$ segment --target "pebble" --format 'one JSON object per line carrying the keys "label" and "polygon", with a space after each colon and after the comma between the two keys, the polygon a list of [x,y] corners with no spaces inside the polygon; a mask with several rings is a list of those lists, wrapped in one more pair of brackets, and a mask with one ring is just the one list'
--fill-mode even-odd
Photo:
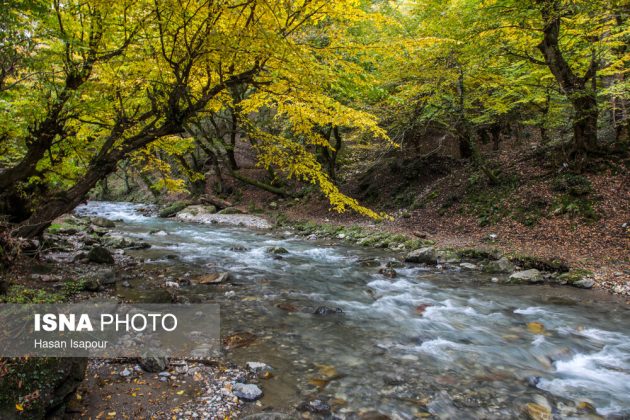
{"label": "pebble", "polygon": [[132,375],[132,371],[130,371],[130,370],[126,368],[118,374],[122,377],[128,377]]}
{"label": "pebble", "polygon": [[267,371],[268,371],[273,369],[268,365],[264,363],[258,362],[247,362],[246,365],[248,369],[254,372]]}

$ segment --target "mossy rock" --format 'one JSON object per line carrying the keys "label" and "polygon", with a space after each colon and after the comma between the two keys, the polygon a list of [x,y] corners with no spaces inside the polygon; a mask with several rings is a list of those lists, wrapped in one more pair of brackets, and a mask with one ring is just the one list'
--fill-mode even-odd
{"label": "mossy rock", "polygon": [[463,248],[455,251],[459,257],[464,258],[475,260],[494,260],[500,257],[500,252],[496,250],[488,250],[473,248]]}
{"label": "mossy rock", "polygon": [[175,216],[179,212],[189,206],[192,203],[185,201],[177,201],[161,209],[158,214],[160,218],[166,218]]}
{"label": "mossy rock", "polygon": [[5,419],[30,418],[36,419],[63,414],[65,404],[72,398],[84,377],[88,359],[84,358],[5,358],[0,360],[0,366],[2,366],[3,374],[0,378],[0,418]]}
{"label": "mossy rock", "polygon": [[517,255],[510,258],[512,262],[520,266],[524,269],[537,269],[541,271],[556,272],[564,273],[569,271],[569,267],[566,262],[558,258],[542,258],[530,256]]}
{"label": "mossy rock", "polygon": [[218,214],[224,215],[237,214],[241,214],[245,213],[241,210],[237,208],[233,207],[228,207],[218,211],[217,215]]}
{"label": "mossy rock", "polygon": [[569,284],[571,285],[579,282],[585,278],[592,277],[593,273],[590,271],[585,269],[581,269],[573,269],[565,273],[564,273],[557,277],[557,281],[562,284]]}

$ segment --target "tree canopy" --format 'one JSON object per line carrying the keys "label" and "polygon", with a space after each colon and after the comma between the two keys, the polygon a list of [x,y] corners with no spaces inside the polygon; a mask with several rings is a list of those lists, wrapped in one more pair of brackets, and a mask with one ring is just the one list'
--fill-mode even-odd
{"label": "tree canopy", "polygon": [[[166,174],[157,188],[189,189],[184,180],[172,176],[175,164],[192,184],[203,178],[203,161],[212,161],[238,179],[247,180],[240,172],[233,152],[237,142],[249,142],[259,166],[283,177],[317,185],[337,212],[352,209],[372,218],[384,217],[339,191],[334,171],[338,151],[347,142],[392,148],[429,126],[459,138],[461,155],[486,168],[475,143],[490,135],[498,144],[499,132],[514,123],[540,130],[543,142],[567,138],[573,157],[602,152],[607,145],[628,143],[628,40],[630,36],[627,5],[622,0],[412,0],[408,1],[304,0],[273,2],[254,0],[142,0],[102,1],[22,0],[2,1],[0,17],[0,209],[17,228],[18,234],[30,236],[40,233],[54,217],[75,207],[97,183],[118,169],[122,161]],[[282,192],[276,186],[264,184],[269,190]]]}

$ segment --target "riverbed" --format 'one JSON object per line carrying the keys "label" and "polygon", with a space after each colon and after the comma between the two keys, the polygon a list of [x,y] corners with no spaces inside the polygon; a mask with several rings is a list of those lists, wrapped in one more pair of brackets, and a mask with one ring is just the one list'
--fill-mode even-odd
{"label": "riverbed", "polygon": [[[220,303],[222,336],[245,332],[255,338],[246,346],[225,350],[225,357],[241,365],[251,360],[272,366],[273,377],[260,382],[265,396],[249,412],[267,410],[292,415],[299,406],[318,400],[340,418],[355,418],[362,413],[382,413],[393,418],[408,419],[431,415],[443,418],[517,418],[534,405],[563,417],[584,417],[595,411],[600,415],[618,417],[630,416],[630,309],[607,295],[559,286],[497,285],[482,273],[454,266],[436,267],[401,263],[396,253],[323,240],[305,240],[288,231],[269,231],[217,224],[195,224],[143,215],[139,210],[143,206],[126,203],[91,202],[76,209],[79,215],[97,215],[116,221],[115,232],[152,244],[150,249],[127,251],[161,276],[131,280],[133,288],[119,288],[117,292],[123,299],[148,302],[162,290],[159,284],[211,272],[230,272],[230,281],[224,284],[181,286],[177,291],[184,301]],[[397,272],[395,279],[378,272],[389,263]],[[321,306],[331,309],[327,315],[315,314]],[[267,252],[274,247],[287,249],[288,253]]]}

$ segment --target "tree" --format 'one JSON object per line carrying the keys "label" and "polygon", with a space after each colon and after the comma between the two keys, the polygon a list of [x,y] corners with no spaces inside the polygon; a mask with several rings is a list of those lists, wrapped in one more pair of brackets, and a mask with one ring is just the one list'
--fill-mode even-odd
{"label": "tree", "polygon": [[[248,84],[256,89],[243,106],[243,115],[255,113],[264,108],[274,108],[277,118],[285,118],[292,130],[315,142],[322,140],[311,132],[316,120],[329,121],[386,137],[373,116],[342,106],[327,95],[324,87],[331,83],[326,68],[341,60],[341,55],[332,49],[328,51],[310,41],[309,35],[325,23],[332,38],[346,30],[347,26],[367,16],[353,1],[330,2],[321,0],[307,0],[278,3],[198,0],[184,3],[177,0],[157,0],[150,2],[75,2],[53,3],[54,13],[38,22],[38,64],[43,71],[18,84],[25,90],[41,86],[41,90],[18,106],[17,94],[9,98],[16,107],[5,117],[7,122],[43,98],[44,108],[23,118],[22,135],[9,137],[6,141],[22,150],[0,175],[5,210],[19,226],[15,233],[22,236],[38,236],[55,217],[74,208],[97,183],[116,169],[118,163],[158,141],[185,137],[188,122],[201,115],[220,113],[231,89]],[[318,184],[337,210],[352,208],[374,217],[379,216],[339,192],[299,139],[273,136],[251,125],[249,132],[256,140],[262,166],[274,165],[291,175]],[[18,197],[24,206],[14,205]]]}

